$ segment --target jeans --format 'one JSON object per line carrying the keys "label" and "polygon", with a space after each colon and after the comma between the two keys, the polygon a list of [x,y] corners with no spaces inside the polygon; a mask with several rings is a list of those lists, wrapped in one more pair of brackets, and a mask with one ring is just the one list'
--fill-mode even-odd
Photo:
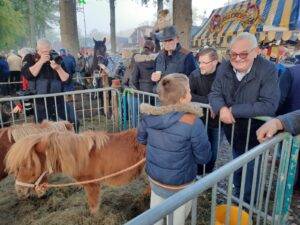
{"label": "jeans", "polygon": [[[243,200],[244,201],[249,204],[251,199],[251,195],[253,180],[253,179],[255,160],[251,160],[253,161],[248,162],[246,172],[245,182],[245,186]],[[238,198],[239,198],[241,186],[242,176],[242,168],[239,168],[234,174],[233,179],[233,183],[235,188],[235,192],[234,195]],[[256,198],[258,190],[259,176],[260,173],[261,157],[258,161],[256,181],[255,194],[254,199],[254,203],[256,202]],[[240,151],[242,150],[233,149],[232,156],[233,154],[233,160],[246,152],[244,150]]]}
{"label": "jeans", "polygon": [[139,118],[139,108],[140,102],[138,97],[133,95],[129,95],[128,98],[128,113],[130,124],[129,126],[132,128],[136,128],[138,126]]}
{"label": "jeans", "polygon": [[[60,96],[56,98],[56,106],[55,104],[54,97],[46,97],[47,101],[46,105],[47,107],[47,112],[45,108],[45,103],[44,99],[37,99],[36,102],[37,102],[36,106],[37,120],[39,123],[46,119],[49,120],[55,121],[62,120],[68,120],[69,122],[74,124],[74,128],[77,132],[79,128],[79,121],[77,117],[75,121],[76,113],[73,107],[69,102],[65,102],[63,98],[63,97]],[[55,107],[57,107],[57,113],[56,115],[56,111]],[[66,108],[65,110],[65,106],[66,104]],[[48,118],[47,116],[48,113]]]}
{"label": "jeans", "polygon": [[[213,171],[217,157],[218,152],[219,134],[219,128],[209,128],[209,126],[207,132],[209,141],[211,144],[211,149],[212,155],[211,159],[205,166],[205,173],[209,173]],[[199,163],[198,168],[198,175],[203,175],[204,173],[204,165],[200,165]],[[221,127],[220,139],[220,143],[222,142],[224,133]]]}
{"label": "jeans", "polygon": [[[180,207],[174,211],[173,216],[173,224],[176,225],[184,225],[185,223],[185,221],[191,211],[192,201],[190,201]],[[165,199],[151,191],[150,208],[153,208],[158,205],[162,203]],[[161,220],[157,222],[156,221],[155,225],[163,225],[163,220]]]}

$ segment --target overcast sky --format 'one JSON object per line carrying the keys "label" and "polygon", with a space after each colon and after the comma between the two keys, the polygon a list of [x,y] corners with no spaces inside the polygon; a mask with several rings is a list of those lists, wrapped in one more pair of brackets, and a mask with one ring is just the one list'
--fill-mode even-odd
{"label": "overcast sky", "polygon": [[[143,6],[138,2],[142,2],[139,0],[116,0],[116,29],[117,33],[121,31],[132,29],[144,23],[148,23],[150,24],[154,21],[156,16],[156,6],[152,2],[147,5],[149,6]],[[110,27],[110,18],[109,5],[108,0],[86,0],[85,10],[86,24],[87,34],[89,34],[91,30],[96,29],[102,32],[109,33]],[[224,6],[224,4],[228,2],[228,0],[212,0],[208,1],[202,0],[192,0],[193,8],[196,8],[198,13],[200,13],[206,10],[206,15],[209,16],[211,12],[214,8],[218,8]],[[82,33],[84,32],[83,14],[78,11],[78,21],[79,27]],[[166,3],[165,8],[168,8],[170,4]]]}

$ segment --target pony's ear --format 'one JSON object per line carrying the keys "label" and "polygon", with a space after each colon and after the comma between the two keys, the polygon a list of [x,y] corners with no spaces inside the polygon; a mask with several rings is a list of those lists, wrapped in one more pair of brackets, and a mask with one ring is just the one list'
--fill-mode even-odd
{"label": "pony's ear", "polygon": [[104,37],[103,39],[103,43],[104,45],[106,41],[106,37]]}
{"label": "pony's ear", "polygon": [[46,145],[46,140],[44,139],[43,138],[40,142],[35,145],[35,151],[39,153],[45,153]]}

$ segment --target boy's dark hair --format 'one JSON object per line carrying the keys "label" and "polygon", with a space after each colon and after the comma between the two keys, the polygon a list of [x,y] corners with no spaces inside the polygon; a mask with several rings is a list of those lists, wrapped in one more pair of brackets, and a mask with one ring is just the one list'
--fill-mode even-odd
{"label": "boy's dark hair", "polygon": [[200,49],[198,53],[196,58],[197,58],[198,61],[199,59],[200,56],[208,55],[211,60],[218,60],[218,56],[217,51],[215,48],[211,47],[207,47]]}
{"label": "boy's dark hair", "polygon": [[163,106],[164,105],[171,105],[176,104],[179,102],[180,98],[185,97],[187,93],[187,85],[189,85],[189,80],[187,76],[183,74],[178,73],[174,73],[168,75],[161,79],[161,81],[159,82],[157,90],[159,95],[160,100]]}

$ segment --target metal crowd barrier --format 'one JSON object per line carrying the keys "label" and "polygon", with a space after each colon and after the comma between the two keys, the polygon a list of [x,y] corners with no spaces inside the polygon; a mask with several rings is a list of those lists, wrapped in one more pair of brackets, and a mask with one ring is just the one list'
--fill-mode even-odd
{"label": "metal crowd barrier", "polygon": [[[199,211],[197,208],[197,198],[202,194],[206,192],[211,196],[211,203],[207,202],[207,207],[210,207],[210,219],[204,223],[212,225],[219,224],[272,224],[281,225],[287,223],[288,209],[290,205],[291,195],[295,173],[295,161],[297,157],[299,149],[299,138],[293,138],[289,133],[282,133],[269,140],[257,146],[234,160],[231,161],[198,181],[192,185],[180,191],[173,195],[158,206],[148,210],[130,221],[125,225],[150,225],[166,217],[168,218],[168,225],[173,223],[174,211],[181,206],[192,200],[193,202],[191,212],[191,225],[197,224],[197,219]],[[252,187],[251,201],[249,205],[242,201],[243,196],[245,179],[248,164],[254,160],[255,162],[255,168],[253,178],[258,177],[258,186],[255,178]],[[218,218],[216,210],[219,199],[219,189],[218,184],[226,179],[228,178],[227,184],[228,187],[224,194],[226,194],[226,214],[222,222],[215,222]],[[242,187],[240,196],[238,198],[233,196],[232,192],[233,188],[233,173],[242,167]],[[238,211],[237,215],[231,215],[232,211],[229,209],[234,205],[238,206]],[[249,214],[249,220],[242,220],[242,210]],[[280,164],[276,169],[276,159],[281,148]],[[254,194],[256,184],[258,187],[257,196]],[[235,216],[236,223],[232,223],[231,218]],[[274,153],[270,160],[269,158],[271,153]],[[261,161],[261,165],[259,167],[259,161]],[[259,177],[259,169],[261,171]]]}
{"label": "metal crowd barrier", "polygon": [[[21,90],[22,81],[12,81],[8,80],[7,82],[0,82],[0,95],[3,95],[3,97],[6,97],[17,96],[17,92]],[[76,72],[73,76],[72,81],[75,88],[79,86],[80,89],[95,89],[94,81],[95,77],[93,76],[83,76]],[[5,93],[6,96],[4,96],[4,93]]]}
{"label": "metal crowd barrier", "polygon": [[[120,101],[120,95],[118,90],[113,88],[103,88],[99,89],[92,89],[60,93],[50,94],[15,97],[0,98],[0,127],[10,126],[16,124],[32,122],[39,122],[40,118],[56,121],[61,120],[67,120],[74,124],[76,131],[81,130],[93,129],[102,130],[108,130],[112,131],[119,130],[120,117],[120,113],[118,105]],[[18,107],[22,109],[16,112],[17,108]]]}
{"label": "metal crowd barrier", "polygon": [[157,105],[159,104],[158,95],[156,94],[145,92],[140,91],[138,90],[125,88],[123,92],[122,97],[122,117],[123,121],[122,125],[123,129],[126,129],[138,127],[141,118],[140,117],[140,112],[139,105],[142,103],[148,103],[153,105]]}
{"label": "metal crowd barrier", "polygon": [[[167,223],[172,224],[173,211],[188,201],[192,200],[191,224],[197,224],[197,197],[205,194],[210,196],[212,203],[206,202],[206,209],[210,204],[210,222],[205,220],[205,224],[215,224],[217,203],[226,202],[226,216],[224,224],[229,224],[231,211],[228,209],[234,204],[238,206],[238,224],[241,224],[242,209],[248,212],[250,219],[247,224],[282,224],[286,221],[291,200],[293,184],[295,175],[297,158],[299,147],[299,140],[286,133],[280,134],[272,139],[249,150],[250,129],[254,119],[248,119],[245,153],[238,158],[225,163],[222,167],[207,175],[186,189],[175,194],[165,201],[159,206],[149,210],[131,221],[127,224],[151,224],[165,217],[170,218]],[[45,118],[53,120],[68,120],[74,124],[76,131],[89,129],[114,131],[139,126],[140,117],[139,104],[145,102],[154,105],[160,104],[157,95],[126,88],[122,94],[115,88],[102,88],[52,94],[25,96],[20,97],[0,98],[0,127],[9,126],[15,124],[31,122],[39,122],[39,115],[44,113]],[[254,167],[251,197],[249,204],[244,201],[245,178],[247,173],[247,167],[252,163]],[[219,120],[218,129],[218,152],[225,148],[232,150],[232,145],[235,132],[234,124],[231,130],[231,140],[221,142],[222,130],[222,125]],[[242,167],[241,191],[239,196],[233,196],[233,174]],[[203,104],[205,111],[206,119],[203,123],[208,130],[209,105]],[[13,113],[17,105],[25,106],[21,113]],[[31,110],[25,107],[30,102]],[[255,118],[263,121],[267,118]]]}
{"label": "metal crowd barrier", "polygon": [[[241,220],[242,209],[246,211],[249,215],[250,220],[246,224],[282,224],[286,221],[290,205],[296,169],[299,146],[299,140],[286,133],[279,135],[267,142],[259,145],[249,151],[250,132],[254,120],[266,121],[271,118],[265,117],[260,117],[247,120],[247,130],[245,150],[245,154],[237,158],[226,163],[220,168],[205,176],[205,164],[203,167],[204,174],[203,178],[188,188],[172,196],[159,206],[148,211],[127,223],[130,224],[152,224],[165,217],[172,218],[175,210],[189,201],[193,200],[192,209],[191,224],[196,224],[197,214],[197,197],[205,192],[211,196],[210,222],[206,220],[204,224],[215,224],[215,214],[216,202],[226,202],[227,206],[226,216],[224,224],[230,224],[230,212],[229,208],[234,204],[238,206],[238,224],[243,224]],[[139,91],[131,89],[124,89],[122,100],[123,124],[123,128],[136,127],[139,125],[140,117],[140,113],[138,105],[143,102],[149,103],[153,105],[159,105],[158,96],[154,94]],[[229,155],[232,151],[235,132],[235,125],[232,125],[231,132],[231,140],[228,140],[229,144],[225,141],[221,142],[223,134],[221,121],[218,122],[218,152],[225,148],[229,149]],[[250,203],[244,202],[245,180],[248,166],[254,163],[254,167],[251,197]],[[242,169],[242,174],[240,196],[233,196],[233,175],[238,169]],[[208,129],[208,119],[210,115],[210,106],[206,104],[202,104],[206,118],[204,122],[206,130]],[[171,218],[167,224],[173,224]],[[150,97],[154,99],[151,102]],[[209,189],[213,192],[210,194]]]}

